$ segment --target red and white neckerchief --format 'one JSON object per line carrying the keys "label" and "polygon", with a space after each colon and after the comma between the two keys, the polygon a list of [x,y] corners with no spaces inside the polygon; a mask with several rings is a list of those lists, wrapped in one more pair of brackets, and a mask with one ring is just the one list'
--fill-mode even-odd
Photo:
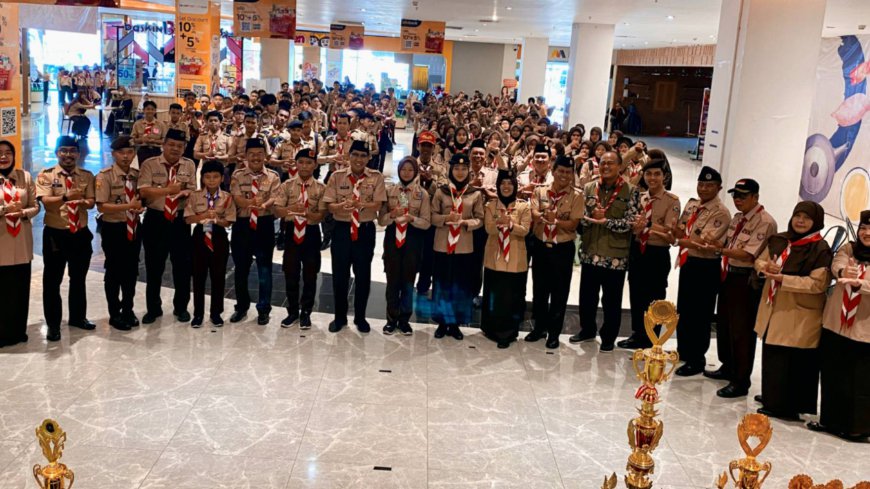
{"label": "red and white neckerchief", "polygon": [[[252,173],[251,191],[252,199],[254,199],[258,196],[259,190],[259,177],[263,175],[263,173]],[[259,210],[255,207],[252,206],[250,210],[249,226],[251,230],[256,231],[257,229]]]}
{"label": "red and white neckerchief", "polygon": [[[67,201],[66,205],[67,209],[67,221],[70,232],[75,233],[79,230],[78,207],[78,202]],[[64,172],[61,174],[64,176],[66,193],[68,193],[72,190],[74,182],[71,174]]]}
{"label": "red and white neckerchief", "polygon": [[[784,251],[775,259],[775,263],[782,268],[786,262],[791,252],[791,248],[801,246],[822,240],[822,235],[818,232],[817,232],[793,242],[789,242]],[[766,301],[768,305],[772,305],[774,302],[776,294],[781,284],[780,281],[773,280],[770,284]]]}
{"label": "red and white neckerchief", "polygon": [[[512,220],[507,226],[498,226],[498,240],[500,253],[506,263],[510,261],[510,236],[513,226]],[[509,216],[511,212],[511,209],[505,208],[504,213]]]}
{"label": "red and white neckerchief", "polygon": [[[734,233],[731,238],[726,244],[726,249],[731,249],[745,226],[752,218],[764,209],[763,205],[758,205],[747,214],[743,215],[735,228]],[[727,276],[728,271],[729,257],[723,254],[721,262],[720,279],[723,283]]]}
{"label": "red and white neckerchief", "polygon": [[[20,192],[10,179],[4,179],[2,185],[3,199],[4,205],[9,205],[13,203],[20,202]],[[16,238],[19,233],[21,228],[21,222],[19,216],[11,216],[7,214],[5,217],[7,233]]]}
{"label": "red and white neckerchief", "polygon": [[216,152],[217,142],[219,135],[219,133],[212,134],[210,133],[208,137],[209,137],[209,144],[210,150],[212,153]]}
{"label": "red and white neckerchief", "polygon": [[[544,241],[556,244],[557,242],[557,233],[558,235],[556,224],[545,224],[544,229]],[[551,202],[551,206],[553,210],[558,210],[558,206],[561,200],[567,195],[567,191],[564,191],[556,193],[549,189],[547,192],[548,197]]]}
{"label": "red and white neckerchief", "polygon": [[[204,230],[204,242],[209,251],[214,251],[212,236],[213,238],[213,223],[208,223],[203,226]],[[220,190],[216,190],[215,194],[210,194],[206,189],[207,206],[207,210],[213,210],[215,207],[215,201],[219,198]]]}
{"label": "red and white neckerchief", "polygon": [[[166,195],[164,203],[164,217],[170,221],[174,221],[176,217],[178,209],[178,197],[176,196]],[[174,184],[177,176],[178,164],[170,166],[169,164],[165,164],[167,172],[167,187]]]}
{"label": "red and white neckerchief", "polygon": [[629,176],[630,178],[634,178],[640,173],[641,165],[637,165],[633,163],[632,162],[629,166]]}
{"label": "red and white neckerchief", "polygon": [[344,145],[347,140],[347,138],[343,138],[337,135],[335,139],[336,143],[337,154],[344,154]]}
{"label": "red and white neckerchief", "polygon": [[[841,310],[841,325],[851,329],[854,323],[858,307],[861,301],[860,286],[856,287],[849,284],[844,286],[843,297],[843,302]],[[866,267],[864,263],[858,264],[858,280],[865,280]]]}
{"label": "red and white neckerchief", "polygon": [[156,121],[150,122],[144,121],[143,119],[145,127],[144,134],[146,135],[150,135],[154,134],[155,135],[159,134],[159,129],[156,130],[154,129],[156,125]]}
{"label": "red and white neckerchief", "polygon": [[[295,243],[299,245],[304,241],[307,224],[307,217],[298,215],[294,217],[294,227],[293,238]],[[303,206],[307,214],[309,207],[309,202],[307,189],[309,184],[304,182],[300,182],[301,189],[298,202],[303,205]]]}
{"label": "red and white neckerchief", "polygon": [[[125,211],[126,223],[126,233],[128,241],[132,241],[134,240],[139,222],[138,214],[130,210]],[[135,199],[136,191],[133,180],[127,175],[126,177],[124,191],[125,189],[125,202],[129,204],[133,200]]]}
{"label": "red and white neckerchief", "polygon": [[645,226],[639,235],[639,240],[640,250],[642,254],[645,252],[651,232],[652,220],[652,210],[654,202],[659,199],[659,197],[648,194],[648,199],[644,206],[644,217],[646,224]]}
{"label": "red and white neckerchief", "polygon": [[[461,192],[458,191],[451,181],[449,186],[451,194],[452,206],[452,211],[460,215],[461,216],[463,212],[463,198],[464,194],[468,188],[468,184],[464,186]],[[459,241],[461,232],[461,224],[457,223],[452,223],[448,225],[448,233],[447,254],[453,254]]]}
{"label": "red and white neckerchief", "polygon": [[[700,214],[700,212],[703,208],[702,205],[698,205],[690,216],[686,224],[685,234],[688,239],[691,235],[692,230],[695,223]],[[677,268],[685,264],[687,260],[688,256],[688,249],[680,245],[678,259],[675,268]]]}
{"label": "red and white neckerchief", "polygon": [[[405,243],[408,226],[408,222],[407,221],[403,223],[395,222],[396,227],[395,232],[395,243],[397,248],[401,248]],[[403,186],[400,190],[400,192],[404,193],[408,193],[412,190],[408,187]],[[407,206],[402,209],[403,215],[407,216],[409,213],[409,209]]]}
{"label": "red and white neckerchief", "polygon": [[[352,186],[352,199],[354,203],[359,202],[361,197],[360,192],[360,183],[365,179],[366,175],[364,174],[357,176],[350,174],[348,178]],[[355,241],[359,238],[360,213],[358,208],[355,206],[351,213],[351,240]]]}
{"label": "red and white neckerchief", "polygon": [[612,206],[619,194],[625,182],[622,178],[618,178],[613,192],[608,200],[607,204],[602,207],[601,202],[603,201],[602,190],[602,185],[600,179],[596,184],[596,193],[598,202],[600,207],[606,212]]}

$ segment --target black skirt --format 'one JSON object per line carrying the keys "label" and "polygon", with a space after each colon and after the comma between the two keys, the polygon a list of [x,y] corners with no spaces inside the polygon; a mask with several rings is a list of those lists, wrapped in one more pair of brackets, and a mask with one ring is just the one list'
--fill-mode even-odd
{"label": "black skirt", "polygon": [[819,378],[819,353],[817,348],[803,349],[769,344],[764,342],[762,353],[762,397],[764,407],[778,414],[817,414],[817,409]]}
{"label": "black skirt", "polygon": [[821,424],[831,431],[841,433],[870,435],[870,343],[863,343],[850,339],[828,330],[823,330],[820,344],[821,360]]}
{"label": "black skirt", "polygon": [[473,254],[451,254],[435,252],[433,259],[433,318],[438,324],[453,325],[462,325],[469,324],[472,319],[472,303],[471,286],[472,282]]}
{"label": "black skirt", "polygon": [[481,324],[481,329],[488,338],[494,341],[513,341],[518,337],[519,326],[523,320],[526,307],[525,295],[526,291],[527,272],[501,272],[488,269],[484,269],[483,294]]}

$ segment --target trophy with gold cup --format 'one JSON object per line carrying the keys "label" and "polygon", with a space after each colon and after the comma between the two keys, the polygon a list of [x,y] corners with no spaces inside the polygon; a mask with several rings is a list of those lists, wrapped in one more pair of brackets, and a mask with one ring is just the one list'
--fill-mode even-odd
{"label": "trophy with gold cup", "polygon": [[[772,427],[766,415],[752,413],[745,415],[737,427],[737,434],[739,442],[746,456],[741,459],[730,461],[728,472],[721,475],[716,483],[717,489],[724,489],[727,483],[727,475],[729,473],[736,489],[760,489],[764,481],[770,473],[773,465],[769,462],[760,463],[756,457],[765,449],[772,436]],[[756,438],[759,442],[754,448],[749,445],[749,438]]]}
{"label": "trophy with gold cup", "polygon": [[54,420],[46,419],[35,431],[43,454],[50,463],[43,467],[36,463],[33,468],[33,474],[40,489],[71,489],[74,482],[74,472],[58,460],[61,458],[66,438],[66,434]]}

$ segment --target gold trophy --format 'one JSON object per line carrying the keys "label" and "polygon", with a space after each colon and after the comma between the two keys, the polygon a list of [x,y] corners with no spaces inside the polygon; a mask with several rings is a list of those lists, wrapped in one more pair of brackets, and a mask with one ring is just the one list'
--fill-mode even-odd
{"label": "gold trophy", "polygon": [[[650,348],[636,350],[632,357],[632,363],[638,378],[643,382],[635,394],[635,398],[641,401],[641,406],[638,410],[639,416],[629,422],[627,432],[629,444],[632,450],[626,468],[625,484],[628,489],[649,489],[653,485],[649,477],[654,471],[655,464],[651,453],[658,445],[663,433],[663,421],[656,419],[655,404],[659,403],[659,394],[656,386],[665,382],[669,379],[679,360],[678,353],[671,351],[664,351],[662,346],[674,333],[679,317],[673,304],[667,301],[655,301],[650,306],[644,316],[645,329],[649,338],[654,345]],[[617,481],[615,474],[604,482],[602,489],[614,489]],[[660,336],[654,331],[657,325],[664,325],[664,333]]]}
{"label": "gold trophy", "polygon": [[[729,472],[736,489],[760,489],[765,479],[769,476],[772,466],[770,462],[759,463],[756,458],[764,449],[770,441],[772,434],[772,428],[766,415],[752,413],[745,415],[737,427],[737,435],[740,444],[747,457],[737,460],[732,460],[729,464]],[[723,489],[727,483],[727,475],[723,472],[716,483],[717,489]],[[748,440],[752,436],[760,442],[754,447],[750,447]],[[736,468],[738,476],[734,474]]]}
{"label": "gold trophy", "polygon": [[[36,463],[33,468],[34,476],[40,489],[71,489],[74,482],[74,474],[72,470],[58,461],[61,457],[66,439],[66,434],[54,420],[46,419],[35,431],[44,456],[48,459],[49,464],[45,468]],[[65,484],[68,479],[69,485]]]}

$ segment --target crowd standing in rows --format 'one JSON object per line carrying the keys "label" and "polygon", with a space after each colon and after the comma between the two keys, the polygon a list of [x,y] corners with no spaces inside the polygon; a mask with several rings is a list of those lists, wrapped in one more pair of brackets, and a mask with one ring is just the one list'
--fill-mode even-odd
{"label": "crowd standing in rows", "polygon": [[[472,94],[410,96],[404,108],[414,131],[413,154],[396,162],[396,183],[384,182],[384,148],[393,145],[397,102],[393,93],[335,85],[329,91],[317,82],[284,84],[279,95],[256,91],[231,97],[185,95],[183,104],[171,104],[168,123],[157,120],[155,103],[146,101],[130,136],[117,137],[111,145],[114,164],[95,175],[79,167],[80,153],[77,139],[62,135],[56,146],[57,165],[32,176],[16,167],[13,145],[0,141],[0,177],[3,193],[0,215],[0,279],[18,285],[2,296],[0,309],[10,312],[0,332],[2,347],[26,341],[32,244],[31,220],[43,206],[43,299],[48,341],[60,340],[62,312],[61,281],[69,273],[68,326],[89,330],[85,280],[92,253],[87,211],[97,206],[105,261],[105,291],[111,327],[126,331],[141,324],[133,310],[140,249],[144,247],[146,283],[144,325],[156,322],[164,313],[160,292],[167,258],[172,264],[172,314],[179,323],[222,325],[227,256],[234,256],[236,302],[230,323],[245,321],[253,302],[259,326],[270,323],[273,248],[282,249],[288,306],[281,327],[310,328],[322,250],[331,250],[335,310],[328,331],[338,333],[350,319],[362,334],[371,331],[366,315],[377,227],[382,226],[388,319],[382,333],[410,335],[415,294],[430,296],[436,337],[461,339],[475,307],[481,307],[481,330],[503,349],[517,339],[524,318],[527,274],[532,269],[532,330],[523,340],[558,349],[575,261],[580,264],[580,331],[568,339],[572,344],[600,338],[600,351],[650,347],[642,315],[653,300],[664,299],[672,266],[670,248],[676,246],[679,274],[677,344],[682,364],[677,376],[704,375],[729,382],[716,394],[728,398],[748,394],[757,338],[762,339],[762,413],[789,419],[816,412],[819,376],[822,383],[821,420],[809,426],[855,440],[870,433],[870,332],[870,286],[864,270],[870,259],[870,211],[862,212],[856,240],[833,252],[822,236],[825,212],[817,203],[799,202],[783,232],[761,203],[759,184],[750,178],[739,178],[728,191],[738,212],[733,217],[720,198],[724,183],[718,171],[704,166],[698,175],[697,194],[685,202],[669,191],[673,177],[666,154],[612,131],[606,141],[600,128],[577,125],[564,131],[547,119],[548,108],[536,98],[520,104],[504,96]],[[626,275],[631,303],[631,336],[617,343]],[[719,370],[704,372],[716,309]],[[258,280],[256,298],[250,295],[247,277],[254,266]],[[205,277],[211,277],[211,305],[205,311]],[[355,283],[353,309],[348,303],[351,272]],[[604,323],[596,323],[600,305]]]}

